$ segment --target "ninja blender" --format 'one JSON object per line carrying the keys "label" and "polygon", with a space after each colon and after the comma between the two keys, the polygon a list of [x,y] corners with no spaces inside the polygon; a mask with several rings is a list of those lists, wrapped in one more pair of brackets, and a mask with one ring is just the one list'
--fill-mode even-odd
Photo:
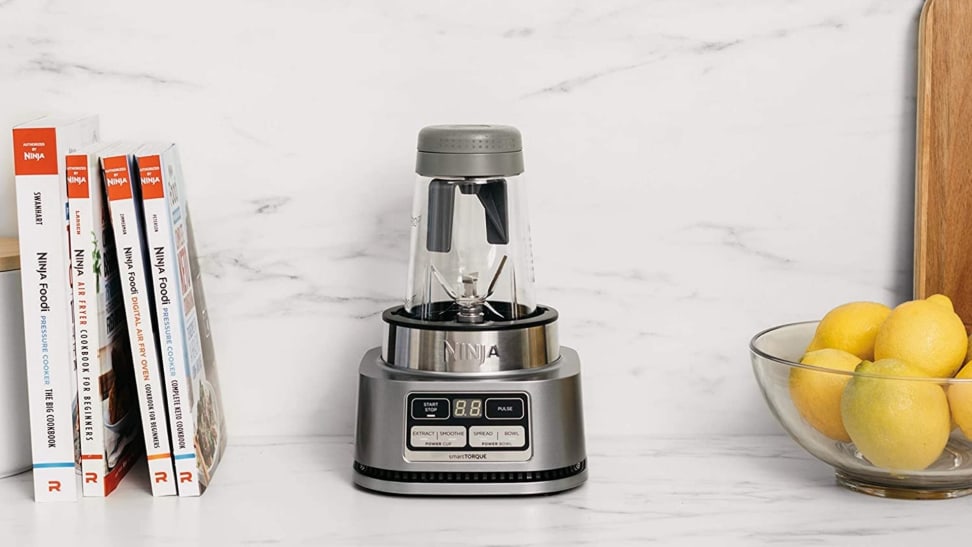
{"label": "ninja blender", "polygon": [[419,132],[415,190],[411,221],[411,251],[405,303],[383,311],[384,333],[381,346],[369,350],[360,362],[353,481],[361,487],[380,492],[411,495],[515,495],[552,493],[580,486],[587,478],[579,360],[575,350],[559,345],[556,309],[535,302],[532,255],[525,197],[521,135],[514,127],[487,125],[428,126]]}

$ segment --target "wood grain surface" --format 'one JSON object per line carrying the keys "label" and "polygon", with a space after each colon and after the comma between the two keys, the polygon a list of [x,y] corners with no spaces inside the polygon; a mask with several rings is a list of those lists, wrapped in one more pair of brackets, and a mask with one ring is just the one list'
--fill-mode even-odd
{"label": "wood grain surface", "polygon": [[919,34],[917,107],[918,111],[916,162],[916,197],[914,289],[916,299],[940,292],[950,297],[968,329],[972,320],[972,0],[927,0],[922,11]]}
{"label": "wood grain surface", "polygon": [[19,269],[20,265],[19,254],[18,240],[14,238],[0,238],[0,272]]}

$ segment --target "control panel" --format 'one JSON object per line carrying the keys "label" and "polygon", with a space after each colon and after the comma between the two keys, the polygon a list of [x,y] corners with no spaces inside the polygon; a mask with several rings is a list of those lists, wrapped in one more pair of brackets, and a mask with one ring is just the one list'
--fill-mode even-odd
{"label": "control panel", "polygon": [[509,393],[409,393],[406,402],[405,458],[411,461],[527,461],[533,452],[530,440],[529,399],[525,392]]}

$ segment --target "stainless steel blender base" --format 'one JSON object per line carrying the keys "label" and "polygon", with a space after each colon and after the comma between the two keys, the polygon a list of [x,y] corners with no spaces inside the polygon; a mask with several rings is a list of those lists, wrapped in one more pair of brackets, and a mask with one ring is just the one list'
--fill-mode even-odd
{"label": "stainless steel blender base", "polygon": [[[588,478],[581,401],[579,360],[575,351],[562,346],[560,360],[536,369],[464,375],[399,369],[384,364],[377,347],[365,355],[360,366],[353,482],[362,488],[386,493],[412,495],[524,495],[553,493],[577,487]],[[485,410],[474,418],[459,415],[459,401],[470,401],[478,397]],[[503,447],[497,439],[504,434],[515,440]],[[514,402],[511,415],[509,407],[492,403]],[[508,414],[489,416],[491,410],[504,411]],[[437,439],[440,431],[446,440]]]}

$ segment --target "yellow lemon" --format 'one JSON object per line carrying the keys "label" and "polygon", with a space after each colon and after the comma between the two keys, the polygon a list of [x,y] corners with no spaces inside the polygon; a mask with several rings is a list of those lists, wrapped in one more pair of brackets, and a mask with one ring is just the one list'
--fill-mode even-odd
{"label": "yellow lemon", "polygon": [[[793,368],[790,373],[789,386],[792,402],[806,421],[819,432],[834,440],[849,442],[850,438],[842,422],[840,406],[841,396],[845,386],[852,376],[800,368]],[[846,351],[835,349],[821,349],[806,354],[800,362],[804,364],[841,371],[853,371],[862,359]]]}
{"label": "yellow lemon", "polygon": [[891,312],[890,308],[882,304],[871,302],[853,302],[836,307],[826,314],[819,324],[807,352],[826,348],[843,350],[855,355],[864,360],[874,359],[874,346],[875,338],[882,324]]}
{"label": "yellow lemon", "polygon": [[968,341],[968,349],[965,357],[963,361],[963,362],[967,363],[972,360],[972,334],[970,334]]}
{"label": "yellow lemon", "polygon": [[954,307],[952,302],[949,297],[941,294],[935,294],[924,299],[929,302],[939,304],[945,307],[950,311],[954,311]]}
{"label": "yellow lemon", "polygon": [[856,369],[857,373],[878,375],[882,377],[856,376],[849,381],[841,399],[841,414],[844,425],[856,447],[872,464],[883,468],[900,471],[925,469],[939,458],[947,443],[951,428],[949,405],[944,388],[935,382],[910,379],[930,376],[922,369],[899,359],[885,359],[872,362],[862,362]]}
{"label": "yellow lemon", "polygon": [[874,355],[876,359],[894,358],[903,360],[924,370],[930,377],[951,377],[963,363],[969,342],[963,322],[951,308],[951,302],[944,295],[935,295],[924,300],[916,300],[902,303],[893,310],[879,330],[876,338]]}
{"label": "yellow lemon", "polygon": [[[955,425],[959,427],[966,438],[972,440],[972,384],[955,384],[949,386],[947,392],[948,399],[951,411],[951,415]],[[955,378],[962,379],[972,379],[972,363],[968,363],[956,374]]]}

